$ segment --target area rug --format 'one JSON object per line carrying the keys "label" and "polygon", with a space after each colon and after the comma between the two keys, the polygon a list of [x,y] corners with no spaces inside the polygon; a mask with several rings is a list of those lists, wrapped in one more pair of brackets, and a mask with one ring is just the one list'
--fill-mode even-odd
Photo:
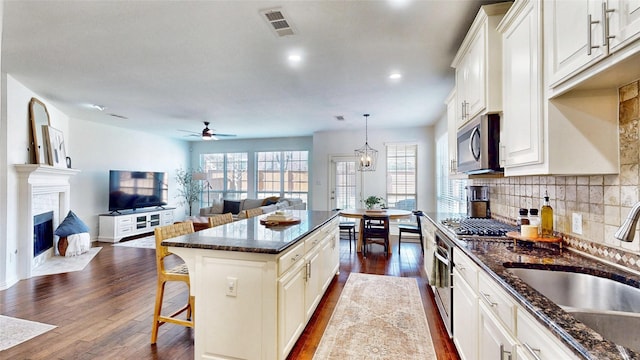
{"label": "area rug", "polygon": [[416,279],[355,273],[351,273],[346,283],[313,359],[407,359],[436,360],[435,353]]}
{"label": "area rug", "polygon": [[38,276],[56,274],[83,270],[88,264],[103,247],[91,247],[89,251],[78,256],[69,257],[59,256],[54,256],[48,259],[43,264],[32,270],[32,276]]}
{"label": "area rug", "polygon": [[56,328],[56,326],[46,324],[22,319],[9,317],[0,314],[0,351],[10,348],[23,342]]}
{"label": "area rug", "polygon": [[155,249],[155,235],[151,235],[146,237],[130,240],[119,242],[113,245],[119,247],[131,247],[140,248]]}

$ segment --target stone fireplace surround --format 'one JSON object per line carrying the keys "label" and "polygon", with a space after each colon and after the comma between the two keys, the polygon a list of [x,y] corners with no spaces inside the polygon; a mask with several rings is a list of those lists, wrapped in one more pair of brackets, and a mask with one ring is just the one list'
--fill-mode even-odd
{"label": "stone fireplace surround", "polygon": [[54,211],[54,229],[58,226],[61,217],[65,217],[70,208],[70,195],[71,191],[69,179],[81,170],[54,167],[46,165],[28,164],[14,166],[18,174],[19,190],[18,199],[19,203],[18,226],[18,252],[17,257],[19,279],[26,279],[31,277],[32,271],[35,267],[53,255],[55,251],[51,249],[34,259],[34,216],[46,211]]}

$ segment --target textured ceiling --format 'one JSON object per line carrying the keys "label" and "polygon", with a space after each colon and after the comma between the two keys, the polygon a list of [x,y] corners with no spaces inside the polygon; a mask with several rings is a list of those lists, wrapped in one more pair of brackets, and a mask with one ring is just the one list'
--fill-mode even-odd
{"label": "textured ceiling", "polygon": [[[181,129],[200,132],[206,120],[216,132],[237,134],[239,138],[310,135],[317,131],[364,128],[363,113],[370,113],[369,128],[380,128],[428,125],[436,121],[445,109],[443,101],[454,85],[454,72],[450,64],[480,5],[493,1],[449,0],[405,1],[10,1],[4,3],[2,51],[2,69],[71,117],[196,141]],[[259,11],[278,7],[285,13],[295,32],[293,36],[278,37]],[[296,65],[289,64],[287,57],[293,53],[300,54],[303,59]],[[403,74],[401,79],[391,81],[388,77],[394,70]],[[90,108],[88,103],[106,106],[105,111]],[[344,121],[335,120],[337,115],[344,115]]]}

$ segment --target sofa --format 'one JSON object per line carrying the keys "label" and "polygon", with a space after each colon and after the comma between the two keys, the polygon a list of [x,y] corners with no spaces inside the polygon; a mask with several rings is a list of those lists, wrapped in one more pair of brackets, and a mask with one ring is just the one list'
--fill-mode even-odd
{"label": "sofa", "polygon": [[263,199],[222,200],[214,200],[213,204],[209,207],[201,208],[199,212],[200,216],[206,216],[220,214],[230,212],[234,215],[234,219],[240,219],[245,218],[245,211],[250,209],[261,208],[263,214],[269,213],[278,210],[306,210],[306,203],[301,200],[303,199],[291,198],[270,197]]}

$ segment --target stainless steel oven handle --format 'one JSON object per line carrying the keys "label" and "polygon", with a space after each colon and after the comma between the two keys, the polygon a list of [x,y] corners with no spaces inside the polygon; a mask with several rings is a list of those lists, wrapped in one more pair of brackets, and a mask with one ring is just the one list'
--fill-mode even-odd
{"label": "stainless steel oven handle", "polygon": [[436,252],[434,254],[437,259],[443,263],[448,266],[449,264],[449,260]]}
{"label": "stainless steel oven handle", "polygon": [[473,148],[474,138],[477,134],[478,139],[480,136],[480,131],[478,127],[475,127],[472,131],[469,137],[469,150],[472,156],[475,160],[475,161],[479,161],[481,155],[480,153],[476,154]]}

